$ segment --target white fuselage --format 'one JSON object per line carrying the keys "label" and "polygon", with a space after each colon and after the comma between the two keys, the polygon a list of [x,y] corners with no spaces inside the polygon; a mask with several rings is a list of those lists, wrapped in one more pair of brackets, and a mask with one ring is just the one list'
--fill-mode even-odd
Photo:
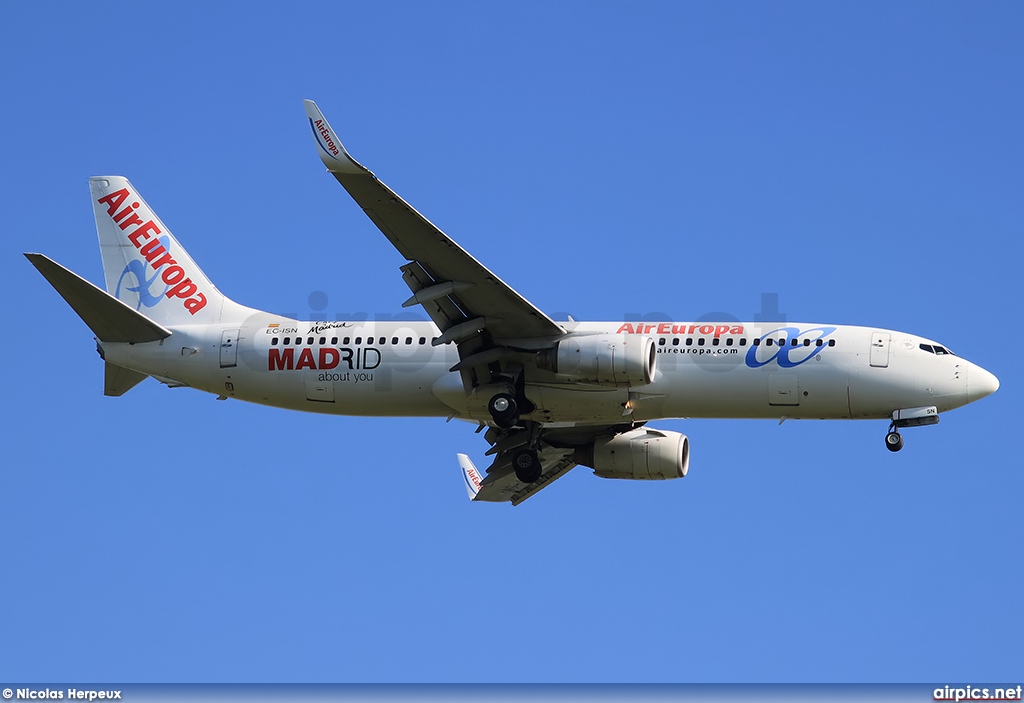
{"label": "white fuselage", "polygon": [[[551,372],[532,369],[524,393],[539,409],[523,418],[549,427],[604,424],[677,417],[850,419],[889,418],[895,409],[933,405],[941,413],[991,393],[996,380],[987,371],[916,335],[864,327],[790,323],[604,323],[561,322],[569,334],[612,333],[646,335],[654,339],[657,350],[657,372],[651,384],[630,387],[571,383]],[[250,309],[239,324],[177,325],[165,340],[141,344],[101,343],[107,361],[156,377],[172,385],[185,385],[223,396],[279,407],[332,414],[378,416],[438,416],[490,422],[485,398],[466,392],[460,374],[449,370],[460,360],[455,344],[431,345],[439,330],[431,322],[301,322]]]}

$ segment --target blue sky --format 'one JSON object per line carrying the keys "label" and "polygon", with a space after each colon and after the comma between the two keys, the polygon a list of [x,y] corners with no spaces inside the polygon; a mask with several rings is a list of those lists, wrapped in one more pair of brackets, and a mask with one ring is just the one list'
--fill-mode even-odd
{"label": "blue sky", "polygon": [[[0,680],[23,681],[481,681],[768,682],[1021,680],[1024,479],[1014,419],[1021,404],[1019,274],[1022,258],[1024,7],[1017,3],[355,3],[7,4],[0,11],[4,208],[7,213],[0,280],[6,318],[4,457],[0,471]],[[230,402],[148,381],[119,400],[102,397],[102,367],[87,329],[20,254],[40,250],[95,282],[103,281],[86,179],[91,175],[126,174],[221,290],[246,305],[307,317],[396,315],[408,294],[398,272],[402,259],[319,164],[300,100],[316,99],[353,155],[543,311],[617,321],[638,314],[688,321],[715,312],[751,319],[771,292],[789,320],[887,327],[932,337],[1000,376],[998,394],[907,433],[903,453],[883,449],[884,422],[664,421],[656,426],[687,433],[693,446],[689,477],[664,484],[604,481],[579,468],[519,508],[468,503],[454,455],[463,450],[483,464],[485,444],[466,424],[433,420],[322,417]]]}

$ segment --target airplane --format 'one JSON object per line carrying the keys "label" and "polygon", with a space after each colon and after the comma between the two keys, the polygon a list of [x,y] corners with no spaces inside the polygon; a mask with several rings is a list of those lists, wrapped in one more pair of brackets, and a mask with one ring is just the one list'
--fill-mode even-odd
{"label": "airplane", "polygon": [[149,376],[171,387],[191,387],[228,398],[291,409],[343,415],[444,417],[474,422],[488,443],[492,463],[482,474],[466,454],[456,456],[470,500],[520,504],[580,464],[602,478],[653,480],[680,478],[689,472],[690,444],[685,434],[648,427],[647,422],[673,418],[880,419],[889,421],[884,445],[894,453],[904,446],[901,429],[938,423],[940,414],[993,394],[1000,386],[997,377],[932,340],[893,330],[833,324],[744,322],[556,322],[525,299],[397,195],[349,153],[314,102],[303,102],[320,160],[407,262],[399,268],[411,294],[402,307],[421,306],[431,321],[301,321],[243,306],[224,296],[203,273],[130,182],[122,176],[92,177],[90,185],[106,283],[103,290],[40,253],[24,254],[91,329],[105,364],[104,394],[119,397]]}

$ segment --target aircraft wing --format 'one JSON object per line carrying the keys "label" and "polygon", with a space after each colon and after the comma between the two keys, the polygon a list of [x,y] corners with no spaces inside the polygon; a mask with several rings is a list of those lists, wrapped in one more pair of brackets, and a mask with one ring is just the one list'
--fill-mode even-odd
{"label": "aircraft wing", "polygon": [[468,456],[464,454],[457,454],[470,499],[475,501],[496,502],[510,502],[514,505],[518,505],[555,481],[577,465],[572,459],[573,450],[547,447],[537,452],[543,468],[541,476],[535,483],[525,484],[517,479],[508,457],[500,454],[487,470],[486,478],[482,477]]}
{"label": "aircraft wing", "polygon": [[394,246],[410,263],[402,267],[403,277],[413,294],[405,303],[405,307],[420,303],[443,334],[434,344],[458,343],[462,359],[494,346],[487,343],[461,344],[487,333],[492,339],[503,340],[559,337],[565,333],[563,329],[484,266],[350,156],[314,102],[306,99],[304,105],[323,163]]}

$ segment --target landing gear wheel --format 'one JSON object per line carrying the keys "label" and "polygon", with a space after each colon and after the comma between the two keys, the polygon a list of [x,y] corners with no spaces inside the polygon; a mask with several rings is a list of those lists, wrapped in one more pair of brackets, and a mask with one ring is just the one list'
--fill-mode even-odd
{"label": "landing gear wheel", "polygon": [[504,428],[509,428],[515,425],[518,421],[518,405],[514,397],[505,393],[499,393],[492,397],[488,404],[488,410],[497,426]]}
{"label": "landing gear wheel", "polygon": [[528,484],[536,482],[541,477],[542,471],[542,466],[535,450],[527,449],[521,449],[516,451],[512,455],[512,463],[517,479],[522,482]]}
{"label": "landing gear wheel", "polygon": [[898,432],[894,430],[886,434],[885,441],[886,446],[889,451],[896,452],[901,450],[904,445],[904,441],[902,435]]}

